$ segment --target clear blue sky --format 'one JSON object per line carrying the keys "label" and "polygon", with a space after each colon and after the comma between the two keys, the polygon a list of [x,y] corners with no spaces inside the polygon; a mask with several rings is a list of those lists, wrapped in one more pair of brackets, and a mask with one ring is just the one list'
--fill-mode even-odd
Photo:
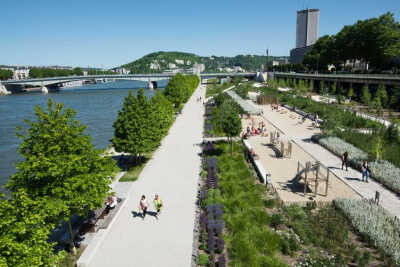
{"label": "clear blue sky", "polygon": [[0,26],[0,64],[19,65],[57,65],[111,67],[132,61],[154,51],[183,51],[205,56],[215,55],[222,56],[231,56],[239,54],[264,54],[266,46],[270,48],[272,55],[289,55],[289,50],[295,46],[296,18],[296,11],[306,7],[321,9],[319,36],[336,33],[345,25],[352,24],[358,20],[378,16],[388,11],[395,13],[396,20],[400,20],[400,0],[279,0],[275,1],[261,0],[242,1],[230,0],[170,1],[111,0],[107,1],[99,0],[58,0],[1,0]]}

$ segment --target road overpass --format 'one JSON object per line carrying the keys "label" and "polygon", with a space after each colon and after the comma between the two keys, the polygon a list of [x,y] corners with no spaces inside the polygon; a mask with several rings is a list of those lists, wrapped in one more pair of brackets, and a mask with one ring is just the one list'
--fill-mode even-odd
{"label": "road overpass", "polygon": [[301,80],[311,80],[318,81],[343,83],[354,84],[374,84],[372,85],[382,84],[388,86],[400,86],[400,75],[370,74],[318,74],[293,73],[274,72],[274,78],[294,79]]}

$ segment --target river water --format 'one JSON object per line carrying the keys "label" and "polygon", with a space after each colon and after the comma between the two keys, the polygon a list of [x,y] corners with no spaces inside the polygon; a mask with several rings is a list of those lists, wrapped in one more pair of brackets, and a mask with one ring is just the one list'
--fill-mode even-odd
{"label": "river water", "polygon": [[[45,108],[50,97],[57,103],[61,102],[66,107],[72,108],[77,111],[76,119],[88,126],[85,132],[92,137],[92,141],[97,148],[106,148],[109,144],[114,132],[112,125],[116,118],[124,99],[128,94],[130,88],[136,93],[138,88],[147,87],[147,83],[138,81],[120,81],[118,82],[99,84],[62,90],[58,92],[50,92],[47,96],[37,92],[16,94],[4,96],[0,96],[0,185],[6,183],[11,175],[16,172],[14,163],[23,159],[18,153],[17,149],[21,141],[16,135],[16,126],[26,126],[23,122],[24,119],[34,120],[34,106],[38,105]],[[155,91],[145,90],[145,94],[150,98]],[[162,87],[166,86],[166,81],[160,81],[157,86]]]}

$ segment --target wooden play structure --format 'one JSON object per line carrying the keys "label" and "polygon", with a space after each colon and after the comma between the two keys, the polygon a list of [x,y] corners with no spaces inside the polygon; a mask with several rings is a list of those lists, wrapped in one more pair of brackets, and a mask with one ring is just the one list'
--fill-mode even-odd
{"label": "wooden play structure", "polygon": [[329,195],[328,194],[329,176],[330,170],[322,166],[318,161],[313,164],[310,162],[306,162],[305,166],[298,162],[297,175],[292,181],[294,183],[299,183],[302,179],[304,182],[304,196],[307,192],[307,186],[312,190],[313,187],[314,191],[314,197],[317,196],[320,183],[325,183],[325,196]]}
{"label": "wooden play structure", "polygon": [[277,105],[279,103],[278,100],[277,96],[272,96],[258,95],[256,101],[258,105],[267,105],[272,104]]}
{"label": "wooden play structure", "polygon": [[286,145],[285,142],[281,140],[280,139],[280,135],[278,131],[276,131],[270,133],[270,145],[275,146],[279,151],[281,157],[284,157],[291,158],[292,154],[292,143],[289,141],[288,140]]}

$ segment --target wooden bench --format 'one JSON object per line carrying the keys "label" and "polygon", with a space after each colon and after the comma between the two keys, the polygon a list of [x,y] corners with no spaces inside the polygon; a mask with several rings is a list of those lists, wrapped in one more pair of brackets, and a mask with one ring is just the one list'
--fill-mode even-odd
{"label": "wooden bench", "polygon": [[[89,232],[95,232],[99,230],[97,229],[104,229],[108,227],[109,221],[111,221],[116,212],[120,207],[124,199],[120,198],[117,197],[117,204],[115,208],[110,210],[108,214],[107,213],[106,207],[104,204],[102,207],[95,210],[90,213],[88,218],[85,223],[89,225]],[[101,223],[97,223],[103,219],[104,219]]]}

